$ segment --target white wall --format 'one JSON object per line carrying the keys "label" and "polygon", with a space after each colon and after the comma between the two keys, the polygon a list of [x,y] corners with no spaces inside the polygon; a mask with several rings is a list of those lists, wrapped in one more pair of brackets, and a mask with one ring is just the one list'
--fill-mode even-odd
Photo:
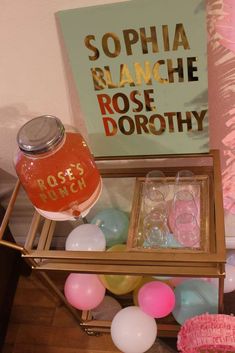
{"label": "white wall", "polygon": [[[73,99],[69,90],[68,81],[66,76],[54,14],[59,10],[115,2],[111,0],[0,0],[0,148],[0,167],[6,171],[15,174],[12,162],[12,155],[14,150],[16,133],[21,125],[35,116],[46,114],[51,114],[59,117],[65,123],[76,125],[84,133],[84,127],[78,105],[77,99]],[[120,2],[124,0],[116,0]]]}

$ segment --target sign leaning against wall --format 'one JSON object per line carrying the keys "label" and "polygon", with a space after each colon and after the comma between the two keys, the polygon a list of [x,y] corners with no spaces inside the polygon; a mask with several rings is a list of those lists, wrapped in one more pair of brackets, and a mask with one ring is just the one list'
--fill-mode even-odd
{"label": "sign leaning against wall", "polygon": [[189,153],[203,153],[208,151],[208,99],[206,17],[205,0],[134,0],[125,2],[61,11],[56,14],[60,24],[68,56],[88,130],[90,146],[95,157]]}

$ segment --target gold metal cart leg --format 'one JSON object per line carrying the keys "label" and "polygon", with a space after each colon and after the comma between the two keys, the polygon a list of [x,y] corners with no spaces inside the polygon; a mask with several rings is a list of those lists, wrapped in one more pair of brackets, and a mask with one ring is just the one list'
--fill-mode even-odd
{"label": "gold metal cart leg", "polygon": [[99,333],[94,331],[84,325],[82,319],[81,314],[79,314],[79,312],[70,305],[63,294],[57,287],[46,273],[41,271],[37,271],[37,275],[48,287],[52,292],[53,293],[57,295],[57,296],[61,301],[67,308],[73,316],[78,322],[81,329],[89,335],[94,336],[98,336],[101,334]]}
{"label": "gold metal cart leg", "polygon": [[67,301],[64,295],[63,294],[57,287],[50,278],[45,272],[37,271],[37,275],[49,288],[61,301],[69,310],[75,318],[79,323],[80,324],[82,324],[81,316],[76,309],[73,308]]}
{"label": "gold metal cart leg", "polygon": [[[52,293],[56,295],[59,299],[67,308],[78,322],[82,330],[86,332],[85,326],[84,328],[81,316],[78,311],[69,304],[64,295],[58,288],[50,278],[45,271],[36,271],[37,275],[40,280],[45,284]],[[25,258],[32,269],[36,268],[38,266],[36,261],[33,259],[27,259]],[[28,253],[25,247],[22,251],[22,255],[26,255]]]}
{"label": "gold metal cart leg", "polygon": [[219,277],[219,286],[218,301],[219,299],[218,306],[219,312],[221,315],[224,311],[224,286],[225,270],[225,265],[223,264],[222,263],[220,267],[221,269],[221,274],[223,274],[223,276],[221,277]]}
{"label": "gold metal cart leg", "polygon": [[[88,333],[83,324],[81,316],[82,315],[68,303],[64,295],[63,294],[57,287],[46,273],[41,271],[37,271],[37,276],[48,288],[52,293],[56,295],[59,299],[68,309],[74,317],[78,322],[80,326],[84,331]],[[24,248],[16,244],[7,241],[1,240],[0,241],[0,245],[17,250],[21,252],[21,256],[27,254],[27,250]],[[25,258],[26,261],[31,268],[34,269],[37,265],[36,261],[32,259],[27,259]]]}
{"label": "gold metal cart leg", "polygon": [[[19,179],[16,184],[3,219],[0,226],[0,246],[4,246],[19,251],[21,255],[25,255],[28,253],[27,248],[31,249],[34,240],[36,235],[36,231],[40,220],[40,215],[36,212],[35,212],[29,233],[26,239],[25,247],[19,245],[2,239],[6,228],[9,221],[10,216],[13,210],[20,187]],[[48,289],[52,291],[67,308],[78,322],[82,330],[88,333],[88,334],[92,334],[83,326],[83,322],[81,316],[78,311],[69,304],[63,294],[57,287],[50,278],[45,272],[37,271],[37,275],[42,282],[48,287]],[[29,259],[25,258],[26,263],[33,269],[37,266],[37,262],[33,259]],[[52,236],[53,232],[48,232],[49,236]],[[53,225],[52,229],[54,227],[54,223]],[[41,245],[39,242],[39,247]]]}

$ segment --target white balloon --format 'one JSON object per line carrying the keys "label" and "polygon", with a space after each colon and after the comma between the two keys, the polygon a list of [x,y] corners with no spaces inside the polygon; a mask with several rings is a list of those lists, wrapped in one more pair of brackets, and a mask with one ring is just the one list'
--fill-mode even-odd
{"label": "white balloon", "polygon": [[114,343],[118,349],[125,353],[142,353],[147,351],[154,343],[156,339],[157,335],[157,325],[154,319],[148,315],[143,312],[139,307],[135,306],[131,306],[123,309],[116,314],[111,324],[111,336]]}
{"label": "white balloon", "polygon": [[[235,289],[235,266],[233,266],[227,263],[225,266],[225,271],[226,275],[224,281],[224,293],[228,293],[234,291]],[[210,283],[214,285],[218,291],[219,286],[219,282],[218,278],[211,278]]]}
{"label": "white balloon", "polygon": [[82,224],[72,230],[68,236],[66,240],[65,248],[66,250],[77,251],[101,251],[105,250],[106,246],[106,242],[104,234],[98,226],[93,224]]}
{"label": "white balloon", "polygon": [[235,266],[235,250],[229,250],[227,253],[227,264],[234,266]]}
{"label": "white balloon", "polygon": [[226,276],[224,282],[224,293],[228,293],[234,291],[235,289],[235,267],[229,264],[226,264],[225,267]]}

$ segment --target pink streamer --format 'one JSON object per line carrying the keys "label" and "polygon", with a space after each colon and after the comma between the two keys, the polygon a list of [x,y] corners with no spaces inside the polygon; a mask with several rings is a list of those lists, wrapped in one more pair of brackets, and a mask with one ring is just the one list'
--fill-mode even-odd
{"label": "pink streamer", "polygon": [[221,45],[235,53],[235,1],[233,0],[224,0],[224,1],[223,7],[224,15],[221,21],[218,21],[217,25],[216,26],[218,32],[221,36],[222,37],[220,41]]}
{"label": "pink streamer", "polygon": [[209,93],[210,135],[210,147],[221,150],[222,173],[224,204],[225,209],[229,212],[235,214],[235,121],[235,92],[234,88],[235,74],[235,0],[208,0],[208,59]]}

